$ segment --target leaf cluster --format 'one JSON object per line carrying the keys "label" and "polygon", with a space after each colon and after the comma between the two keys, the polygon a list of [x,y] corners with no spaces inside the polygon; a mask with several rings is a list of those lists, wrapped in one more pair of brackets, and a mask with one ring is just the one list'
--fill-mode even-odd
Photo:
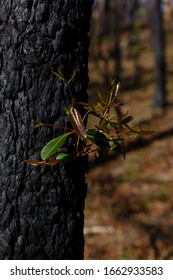
{"label": "leaf cluster", "polygon": [[[67,132],[48,142],[43,148],[40,153],[41,161],[35,160],[25,160],[26,163],[33,165],[43,165],[42,172],[43,172],[46,165],[53,166],[61,162],[65,163],[69,161],[74,160],[79,157],[87,155],[91,153],[95,153],[95,158],[99,158],[106,155],[110,151],[121,153],[125,156],[125,141],[130,137],[136,137],[153,133],[152,131],[145,131],[138,129],[132,128],[129,124],[134,118],[127,113],[119,117],[116,113],[114,117],[110,116],[110,111],[111,107],[120,106],[117,99],[117,95],[119,90],[119,83],[116,83],[115,79],[111,80],[108,86],[106,97],[100,92],[98,92],[97,103],[94,105],[90,103],[76,102],[73,97],[70,84],[77,72],[76,70],[68,81],[64,78],[62,73],[58,70],[57,72],[52,71],[55,76],[62,80],[67,84],[71,98],[71,103],[69,107],[66,111],[68,115],[72,128]],[[75,135],[74,142],[73,153],[67,153],[61,152],[62,148],[67,140],[73,133]],[[90,115],[94,116],[94,121],[93,128],[87,129],[84,125],[84,119]],[[76,105],[81,107],[86,111],[83,119],[80,113],[76,108]],[[40,122],[37,122],[34,127],[45,126],[54,126],[50,124],[44,124]]]}

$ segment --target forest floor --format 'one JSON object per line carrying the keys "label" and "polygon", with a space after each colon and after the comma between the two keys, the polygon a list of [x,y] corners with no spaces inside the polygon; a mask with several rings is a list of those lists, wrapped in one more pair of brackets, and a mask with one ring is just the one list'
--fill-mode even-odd
{"label": "forest floor", "polygon": [[[125,104],[122,108],[134,117],[134,125],[138,124],[139,128],[156,131],[153,135],[127,143],[126,148],[126,159],[124,160],[123,156],[111,153],[103,160],[96,164],[93,163],[93,157],[90,158],[89,171],[87,176],[88,188],[85,210],[85,259],[92,260],[139,259],[173,259],[173,121],[173,81],[172,77],[173,73],[173,67],[170,62],[173,61],[173,53],[172,44],[173,38],[168,38],[166,50],[167,72],[167,95],[168,105],[164,110],[152,111],[152,104],[156,87],[154,77],[154,53],[149,46],[140,54],[140,66],[142,73],[140,81],[136,80],[133,86],[128,87],[129,79],[122,79],[122,90],[120,90],[120,98]],[[92,60],[90,62],[90,85],[89,92],[91,99],[103,85],[105,67],[104,60],[100,59],[97,63]],[[131,76],[133,81],[134,64],[133,60],[127,56],[124,60],[123,69],[124,78]],[[148,33],[143,33],[144,41],[149,43]],[[123,82],[126,86],[123,90]]]}

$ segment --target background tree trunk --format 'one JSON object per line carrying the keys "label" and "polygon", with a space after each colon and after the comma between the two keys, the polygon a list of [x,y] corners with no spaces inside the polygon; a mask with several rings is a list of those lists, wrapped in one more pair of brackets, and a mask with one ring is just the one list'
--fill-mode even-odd
{"label": "background tree trunk", "polygon": [[23,159],[39,159],[40,150],[51,139],[58,136],[63,130],[45,128],[31,129],[30,125],[33,119],[48,123],[54,123],[68,127],[69,123],[65,110],[71,101],[67,88],[61,81],[51,74],[51,67],[61,70],[66,78],[70,77],[74,70],[78,69],[73,85],[76,99],[87,101],[86,89],[88,82],[88,54],[89,40],[87,34],[89,30],[92,0],[20,0],[16,1],[6,0],[0,0],[0,104],[0,259],[82,259],[84,247],[83,228],[84,219],[83,214],[86,192],[85,173],[87,166],[87,160],[76,161],[71,164],[61,165],[46,169],[45,173],[41,175],[40,168],[28,166]]}
{"label": "background tree trunk", "polygon": [[164,50],[165,46],[164,41],[163,20],[162,1],[160,0],[153,0],[154,5],[153,6],[153,13],[151,14],[153,21],[153,28],[154,48],[155,52],[156,70],[156,92],[154,98],[153,107],[156,108],[161,108],[165,106],[166,104],[166,80],[165,57]]}

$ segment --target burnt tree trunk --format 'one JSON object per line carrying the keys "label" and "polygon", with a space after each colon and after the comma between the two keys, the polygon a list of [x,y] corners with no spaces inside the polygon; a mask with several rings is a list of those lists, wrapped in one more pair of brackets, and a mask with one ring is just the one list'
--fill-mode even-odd
{"label": "burnt tree trunk", "polygon": [[[88,55],[89,39],[87,34],[89,30],[92,0],[20,0],[16,1],[6,0],[0,0],[0,125],[0,259],[82,259],[84,248],[83,226],[84,220],[83,210],[86,193],[85,173],[87,166],[87,159],[75,161],[65,165],[61,164],[51,168],[46,168],[45,173],[41,175],[40,168],[27,165],[23,160],[28,159],[39,159],[40,151],[47,142],[65,131],[56,129],[45,128],[31,129],[30,125],[33,120],[60,125],[65,127],[69,126],[69,122],[66,109],[71,101],[67,88],[61,81],[51,74],[51,68],[61,70],[66,78],[70,77],[74,69],[78,70],[73,83],[73,87],[76,99],[87,101],[87,95],[86,90],[88,82]],[[65,149],[71,148],[70,140]]]}

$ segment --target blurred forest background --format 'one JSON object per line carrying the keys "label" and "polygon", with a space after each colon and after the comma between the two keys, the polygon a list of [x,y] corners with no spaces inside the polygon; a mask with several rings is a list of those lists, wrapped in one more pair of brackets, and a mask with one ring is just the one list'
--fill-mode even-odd
{"label": "blurred forest background", "polygon": [[91,39],[89,69],[90,84],[88,93],[90,100],[95,100],[97,96],[97,91],[106,92],[107,85],[109,77],[115,77],[121,82],[119,100],[124,104],[117,113],[122,114],[127,112],[134,117],[131,125],[148,130],[156,130],[153,135],[126,142],[126,160],[123,156],[112,153],[95,165],[93,157],[89,158],[89,170],[87,178],[88,184],[88,192],[85,210],[85,259],[173,259],[173,121],[173,0],[95,0],[93,11],[91,29]]}

